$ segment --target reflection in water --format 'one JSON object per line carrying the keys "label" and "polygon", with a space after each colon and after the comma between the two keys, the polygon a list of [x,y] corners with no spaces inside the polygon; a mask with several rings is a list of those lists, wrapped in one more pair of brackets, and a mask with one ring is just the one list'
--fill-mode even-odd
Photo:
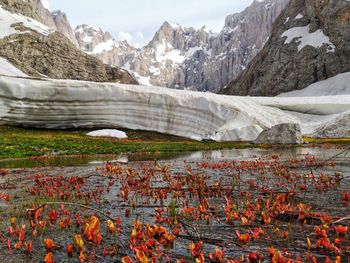
{"label": "reflection in water", "polygon": [[182,152],[154,153],[132,153],[125,155],[114,156],[112,155],[86,156],[71,156],[67,157],[53,156],[24,159],[20,159],[0,160],[0,168],[23,168],[46,167],[51,166],[58,167],[62,166],[66,167],[83,166],[93,166],[105,163],[106,162],[113,162],[126,163],[136,161],[158,160],[179,161],[190,161],[213,160],[233,160],[254,159],[272,154],[279,154],[282,159],[293,159],[307,155],[314,155],[320,158],[327,158],[342,151],[341,149],[333,149],[325,151],[322,147],[280,147],[282,148],[266,149],[257,148],[235,149],[220,150],[212,151],[194,152],[190,153]]}
{"label": "reflection in water", "polygon": [[[171,207],[172,198],[167,198],[154,202],[155,195],[151,198],[147,189],[144,196],[138,195],[141,191],[141,187],[136,187],[137,181],[131,179],[129,184],[136,188],[130,192],[130,200],[126,201],[121,199],[121,184],[129,180],[124,176],[112,178],[106,176],[105,169],[101,169],[106,161],[124,163],[128,164],[115,166],[123,168],[125,176],[130,167],[134,174],[157,170],[159,164],[169,163],[169,171],[164,173],[173,175],[173,179],[185,175],[189,166],[195,174],[206,176],[205,182],[212,186],[210,193],[215,193],[215,182],[220,182],[220,195],[226,187],[232,186],[228,193],[232,193],[232,199],[239,204],[245,204],[247,200],[270,200],[266,193],[260,193],[261,189],[275,188],[276,193],[289,189],[289,185],[283,183],[288,181],[289,177],[280,178],[279,169],[270,169],[271,171],[259,168],[240,173],[240,181],[233,180],[232,174],[238,171],[224,168],[215,168],[218,161],[249,160],[260,158],[267,162],[272,160],[271,155],[280,154],[280,160],[297,159],[304,159],[307,155],[316,156],[325,161],[338,154],[336,161],[336,172],[346,178],[350,178],[349,165],[350,156],[346,154],[346,148],[304,147],[285,147],[277,149],[263,149],[251,148],[187,153],[149,154],[134,154],[115,156],[93,156],[53,157],[6,161],[0,161],[0,167],[36,167],[32,169],[10,169],[8,176],[0,177],[1,185],[10,185],[8,179],[16,188],[7,190],[16,196],[11,203],[0,202],[3,218],[11,212],[13,207],[19,207],[19,200],[25,200],[25,208],[33,202],[44,202],[43,196],[37,194],[29,195],[27,190],[34,186],[39,190],[42,186],[46,193],[54,181],[44,181],[49,178],[60,177],[58,181],[64,188],[66,184],[61,184],[63,177],[70,184],[70,178],[86,178],[84,188],[76,187],[86,193],[98,189],[103,189],[113,181],[118,180],[103,193],[103,202],[93,202],[88,205],[102,211],[108,211],[113,218],[120,217],[126,233],[131,232],[132,223],[137,216],[148,222],[152,222],[155,217],[155,205],[161,207]],[[317,189],[312,187],[313,180],[309,179],[309,191],[301,192],[292,198],[294,208],[299,201],[317,208],[316,212],[324,211],[330,215],[338,215],[342,217],[348,214],[348,207],[342,206],[341,195],[344,191],[348,191],[349,179],[336,184],[334,189],[321,192]],[[236,240],[236,228],[225,223],[223,210],[219,210],[218,218],[210,224],[204,224],[200,226],[201,232],[211,240]],[[294,245],[305,242],[306,229],[314,229],[300,226],[293,218],[281,219],[281,229],[290,231],[293,235],[293,244],[287,240],[280,246],[299,253],[304,247]],[[36,249],[33,255],[16,253],[4,249],[0,255],[0,262],[42,262],[42,251]],[[56,244],[68,244],[77,230],[76,228],[62,229],[53,227],[46,229],[44,237],[54,237]],[[165,181],[160,168],[155,173],[147,186],[156,189],[169,188],[170,183],[178,181],[171,180]],[[187,241],[178,238],[173,248],[174,257],[179,255],[184,257],[188,256]],[[224,196],[214,195],[208,198],[211,204],[218,209],[224,209],[226,202]],[[310,179],[308,166],[301,165],[291,168],[287,175],[304,174]],[[65,249],[55,250],[55,262],[73,262],[73,258],[66,257]],[[181,200],[180,206],[185,203],[191,207],[198,207],[198,198],[191,194]],[[241,256],[242,252],[237,246],[228,245],[224,252],[231,257]],[[248,249],[263,250],[267,243],[263,237]],[[314,173],[334,174],[334,167],[325,167],[317,171],[315,166]],[[104,235],[104,244],[117,241],[114,236]],[[128,244],[129,236],[120,235],[119,244]],[[113,258],[101,258],[97,262],[119,262]],[[213,168],[202,166],[196,162],[206,162],[214,164]],[[192,191],[188,186],[197,186],[191,183],[183,185],[179,193],[185,189]],[[34,246],[38,248],[43,241],[39,238],[34,240]],[[207,243],[205,253],[212,252],[215,248]],[[47,179],[39,180],[39,185],[33,179],[35,174]],[[127,207],[133,207],[130,217],[125,217]],[[252,195],[250,199],[245,195],[241,195],[247,188]],[[259,187],[252,187],[250,182],[259,183]],[[43,187],[43,182],[49,182],[49,188]],[[188,175],[188,182],[195,182],[189,178],[197,178]],[[160,162],[141,162],[156,159]],[[275,229],[266,225],[266,231]],[[71,208],[74,213],[81,208]],[[261,172],[265,173],[263,177],[258,176]],[[72,198],[75,203],[74,189]],[[293,179],[291,185],[297,182]],[[300,182],[304,186],[305,180]]]}

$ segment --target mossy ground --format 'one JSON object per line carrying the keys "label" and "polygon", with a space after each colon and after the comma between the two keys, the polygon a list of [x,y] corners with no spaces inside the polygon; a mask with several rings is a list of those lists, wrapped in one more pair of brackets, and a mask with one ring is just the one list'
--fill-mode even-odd
{"label": "mossy ground", "polygon": [[[272,147],[265,145],[257,145],[241,142],[221,142],[205,141],[199,142],[175,136],[146,131],[137,131],[122,129],[130,137],[126,140],[122,140],[107,138],[92,138],[85,135],[91,130],[52,130],[26,129],[14,127],[0,126],[0,159],[11,158],[20,158],[36,156],[53,155],[63,156],[72,155],[90,155],[109,154],[132,153],[174,153],[238,148],[257,147]],[[312,144],[350,144],[350,138],[323,139],[321,138],[304,138],[305,143]]]}
{"label": "mossy ground", "polygon": [[334,144],[350,144],[350,138],[315,138],[305,137],[304,140],[305,143],[318,143],[327,144],[325,143]]}
{"label": "mossy ground", "polygon": [[169,135],[166,135],[152,132],[124,130],[130,137],[126,140],[122,140],[107,138],[92,138],[85,135],[90,130],[50,130],[26,129],[4,126],[0,126],[0,159],[9,158],[19,158],[35,156],[52,155],[85,155],[108,154],[153,152],[158,152],[162,153],[169,152],[180,152],[214,150],[222,149],[251,147],[251,144],[238,142],[219,142],[206,141],[200,142]]}

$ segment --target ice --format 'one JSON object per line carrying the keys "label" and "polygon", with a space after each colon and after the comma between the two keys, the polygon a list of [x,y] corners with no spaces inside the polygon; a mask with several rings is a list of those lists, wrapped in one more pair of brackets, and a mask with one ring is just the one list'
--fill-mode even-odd
{"label": "ice", "polygon": [[1,58],[0,56],[0,73],[1,75],[12,76],[24,77],[28,77],[27,75],[20,70],[14,66],[4,58]]}
{"label": "ice", "polygon": [[126,133],[125,132],[113,129],[104,129],[102,130],[98,130],[90,132],[86,134],[87,136],[96,137],[110,137],[120,139],[127,139],[128,137]]}
{"label": "ice", "polygon": [[28,127],[59,129],[91,127],[111,127],[155,131],[199,140],[208,139],[218,141],[253,141],[265,129],[281,123],[300,123],[303,135],[314,136],[324,134],[343,136],[349,134],[348,120],[350,115],[350,96],[335,96],[292,98],[263,98],[226,96],[199,92],[175,90],[158,87],[127,85],[116,83],[101,83],[67,80],[39,80],[0,76],[0,123]]}

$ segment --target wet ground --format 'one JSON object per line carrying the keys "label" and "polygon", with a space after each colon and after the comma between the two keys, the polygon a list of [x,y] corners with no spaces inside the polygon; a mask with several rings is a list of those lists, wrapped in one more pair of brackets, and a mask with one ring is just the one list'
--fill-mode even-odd
{"label": "wet ground", "polygon": [[[309,148],[249,149],[203,152],[174,156],[101,156],[97,158],[41,158],[17,161],[1,161],[0,194],[1,219],[0,262],[43,262],[46,255],[52,252],[54,262],[77,262],[81,260],[99,262],[117,262],[127,255],[135,262],[153,258],[158,262],[179,259],[189,262],[205,258],[205,262],[226,262],[250,258],[250,262],[271,261],[273,257],[294,259],[300,258],[300,262],[316,260],[324,262],[327,256],[332,261],[348,262],[350,249],[349,232],[350,200],[350,159],[349,146],[326,146]],[[98,218],[100,225],[94,233],[101,234],[102,240],[91,239],[84,233],[94,214]],[[52,248],[45,248],[44,239],[52,239],[56,245]],[[84,243],[83,248],[73,240],[76,234],[80,234]],[[74,244],[73,254],[67,254],[66,247],[70,243]],[[107,220],[112,220],[115,230],[111,232]],[[27,209],[32,209],[32,217],[28,216]]]}

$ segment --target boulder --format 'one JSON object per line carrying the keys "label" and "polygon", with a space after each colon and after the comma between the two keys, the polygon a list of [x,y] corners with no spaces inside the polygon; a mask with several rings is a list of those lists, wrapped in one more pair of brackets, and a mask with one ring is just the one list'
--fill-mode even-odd
{"label": "boulder", "polygon": [[284,124],[279,124],[272,127],[261,132],[255,142],[257,144],[302,144],[303,142],[300,125],[295,123],[282,123]]}

